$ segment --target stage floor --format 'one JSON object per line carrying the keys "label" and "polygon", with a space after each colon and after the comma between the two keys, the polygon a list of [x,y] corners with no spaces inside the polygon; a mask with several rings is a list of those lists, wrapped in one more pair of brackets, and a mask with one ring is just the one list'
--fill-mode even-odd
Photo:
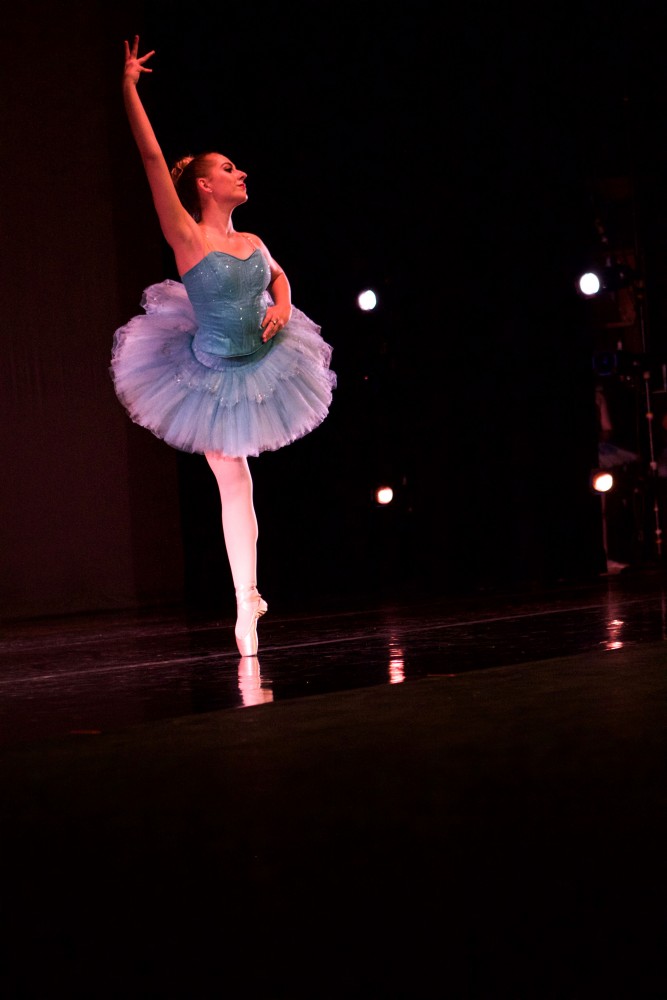
{"label": "stage floor", "polygon": [[663,571],[650,569],[636,573],[611,575],[589,583],[530,593],[482,594],[464,597],[340,598],[306,610],[272,604],[260,624],[260,648],[258,658],[239,658],[234,642],[233,619],[171,609],[81,615],[4,623],[0,645],[0,746],[51,737],[108,733],[141,723],[370,686],[402,683],[603,650],[613,658],[622,648],[667,639],[667,586]]}
{"label": "stage floor", "polygon": [[664,944],[667,927],[667,639],[664,573],[650,570],[541,593],[331,603],[316,610],[273,607],[261,624],[261,655],[242,662],[233,649],[233,623],[172,612],[83,616],[8,624],[2,640],[0,784],[2,857],[0,994],[10,1000],[37,1000],[60,995],[83,1000],[237,1000],[425,1000],[640,1000],[667,996]]}

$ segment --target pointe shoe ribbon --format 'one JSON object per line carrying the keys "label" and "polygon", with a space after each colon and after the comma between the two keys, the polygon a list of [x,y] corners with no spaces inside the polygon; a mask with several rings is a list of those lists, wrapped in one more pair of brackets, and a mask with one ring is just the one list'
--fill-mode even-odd
{"label": "pointe shoe ribbon", "polygon": [[250,586],[241,586],[236,589],[237,607],[237,620],[235,628],[235,636],[240,656],[256,656],[258,648],[257,625],[258,620],[267,610],[267,604],[262,598],[254,584]]}

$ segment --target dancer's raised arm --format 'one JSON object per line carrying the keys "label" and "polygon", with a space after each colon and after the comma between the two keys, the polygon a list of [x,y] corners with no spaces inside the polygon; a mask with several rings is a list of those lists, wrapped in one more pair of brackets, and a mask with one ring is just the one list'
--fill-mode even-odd
{"label": "dancer's raised arm", "polygon": [[123,78],[123,99],[131,130],[143,162],[161,228],[165,238],[176,254],[199,247],[200,239],[195,221],[184,208],[178,196],[167,164],[137,90],[137,85],[142,73],[153,72],[145,64],[154,54],[154,50],[138,57],[139,36],[135,36],[132,46],[125,40],[125,64]]}

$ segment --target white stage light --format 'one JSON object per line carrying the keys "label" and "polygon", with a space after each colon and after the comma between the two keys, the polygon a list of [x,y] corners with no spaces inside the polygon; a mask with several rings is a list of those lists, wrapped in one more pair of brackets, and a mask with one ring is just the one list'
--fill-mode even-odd
{"label": "white stage light", "polygon": [[579,289],[583,295],[592,296],[596,294],[600,291],[601,285],[600,278],[593,272],[585,272],[580,278],[578,283]]}
{"label": "white stage light", "polygon": [[378,488],[375,493],[376,502],[381,505],[388,505],[393,499],[393,491],[391,487],[385,486]]}
{"label": "white stage light", "polygon": [[607,493],[612,487],[614,482],[613,477],[609,472],[602,472],[598,471],[593,474],[591,481],[592,486],[595,491],[601,493]]}
{"label": "white stage light", "polygon": [[374,291],[370,289],[366,289],[359,294],[357,298],[357,304],[362,311],[371,311],[377,306],[377,297]]}

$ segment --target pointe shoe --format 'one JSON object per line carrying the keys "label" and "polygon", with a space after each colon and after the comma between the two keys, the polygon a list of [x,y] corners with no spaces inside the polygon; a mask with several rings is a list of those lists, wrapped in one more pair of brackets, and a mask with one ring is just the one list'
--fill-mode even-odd
{"label": "pointe shoe", "polygon": [[256,656],[258,648],[257,625],[258,620],[267,610],[267,604],[258,592],[256,586],[242,586],[236,589],[237,607],[237,620],[235,628],[235,636],[240,656]]}

